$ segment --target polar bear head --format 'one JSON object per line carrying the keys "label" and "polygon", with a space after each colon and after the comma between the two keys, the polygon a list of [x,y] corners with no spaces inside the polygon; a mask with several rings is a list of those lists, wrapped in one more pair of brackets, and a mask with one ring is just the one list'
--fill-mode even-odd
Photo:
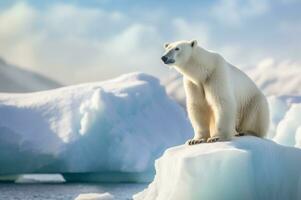
{"label": "polar bear head", "polygon": [[164,63],[165,64],[169,65],[180,66],[185,65],[185,64],[189,59],[191,56],[194,49],[197,45],[197,41],[196,40],[192,40],[190,41],[179,41],[171,43],[168,43],[164,44],[165,52],[161,59]]}

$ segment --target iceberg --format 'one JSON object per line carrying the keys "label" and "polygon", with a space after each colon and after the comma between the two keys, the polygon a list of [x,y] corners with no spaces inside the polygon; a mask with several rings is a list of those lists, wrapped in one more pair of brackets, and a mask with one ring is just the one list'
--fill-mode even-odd
{"label": "iceberg", "polygon": [[185,199],[194,200],[206,199],[215,200],[265,200],[269,199],[278,200],[296,200],[301,199],[301,149],[283,146],[276,143],[270,140],[257,138],[250,136],[244,136],[228,142],[207,143],[192,146],[184,145],[173,147],[165,151],[162,157],[157,160],[155,164],[156,168],[156,174],[152,183],[143,191],[133,196],[133,200],[181,200]]}
{"label": "iceberg", "polygon": [[[141,73],[131,73],[119,77],[115,79],[103,82],[89,83],[40,92],[21,94],[12,94],[0,93],[0,175],[27,173],[62,173],[68,176],[68,180],[72,180],[72,172],[82,179],[81,173],[101,173],[106,175],[105,179],[109,180],[108,174],[117,177],[122,177],[122,181],[133,180],[139,181],[139,177],[152,177],[154,160],[160,156],[166,148],[184,143],[189,138],[194,134],[184,111],[179,105],[167,96],[164,88],[157,79],[149,75]],[[137,179],[130,177],[133,173]]]}
{"label": "iceberg", "polygon": [[270,119],[271,117],[270,125],[270,129],[267,138],[268,138],[280,144],[288,146],[292,146],[301,148],[301,96],[282,96],[278,97],[274,96],[270,96],[268,99],[270,110]]}
{"label": "iceberg", "polygon": [[81,194],[76,197],[75,200],[113,200],[114,198],[114,196],[109,193],[101,193],[103,194],[97,193],[88,193],[86,194]]}

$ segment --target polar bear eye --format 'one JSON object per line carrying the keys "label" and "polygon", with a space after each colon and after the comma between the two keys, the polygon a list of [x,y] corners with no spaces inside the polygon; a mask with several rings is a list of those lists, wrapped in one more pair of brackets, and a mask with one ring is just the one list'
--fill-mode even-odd
{"label": "polar bear eye", "polygon": [[175,49],[175,51],[179,51],[180,50],[177,46]]}

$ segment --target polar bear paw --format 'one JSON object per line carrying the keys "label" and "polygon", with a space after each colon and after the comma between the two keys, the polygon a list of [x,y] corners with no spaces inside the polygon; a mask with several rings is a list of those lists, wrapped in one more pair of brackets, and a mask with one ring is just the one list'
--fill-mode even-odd
{"label": "polar bear paw", "polygon": [[236,132],[235,136],[238,137],[244,136],[245,134],[241,132],[237,133]]}
{"label": "polar bear paw", "polygon": [[218,136],[215,136],[208,138],[207,142],[210,143],[212,143],[220,141],[220,137]]}
{"label": "polar bear paw", "polygon": [[191,139],[186,142],[186,144],[190,145],[194,145],[202,143],[205,143],[206,141],[206,139],[202,138],[198,138],[200,139]]}

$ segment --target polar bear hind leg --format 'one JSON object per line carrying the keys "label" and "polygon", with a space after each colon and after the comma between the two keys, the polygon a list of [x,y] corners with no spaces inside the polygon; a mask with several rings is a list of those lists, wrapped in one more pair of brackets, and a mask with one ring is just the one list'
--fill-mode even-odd
{"label": "polar bear hind leg", "polygon": [[264,138],[268,130],[269,122],[269,115],[268,104],[266,98],[262,95],[257,95],[251,99],[248,105],[247,109],[244,110],[242,119],[237,131],[239,133],[238,136],[247,135],[252,135]]}

